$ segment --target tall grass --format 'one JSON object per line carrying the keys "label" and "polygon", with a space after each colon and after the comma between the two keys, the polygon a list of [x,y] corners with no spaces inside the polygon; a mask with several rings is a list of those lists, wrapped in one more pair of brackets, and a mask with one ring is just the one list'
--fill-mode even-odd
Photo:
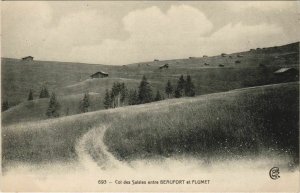
{"label": "tall grass", "polygon": [[299,97],[297,84],[289,87],[256,89],[252,91],[250,90],[235,95],[231,94],[223,94],[216,98],[208,98],[202,101],[187,102],[183,104],[169,107],[170,108],[162,107],[160,112],[153,111],[145,112],[119,120],[118,124],[113,124],[110,129],[106,132],[105,141],[111,151],[120,159],[133,159],[143,157],[149,157],[159,155],[164,156],[168,156],[180,154],[195,154],[203,156],[238,157],[248,155],[258,154],[265,151],[285,153],[294,157],[296,161],[299,159],[298,136],[299,121],[298,114]]}
{"label": "tall grass", "polygon": [[201,96],[193,98],[172,99],[148,104],[125,107],[88,113],[60,118],[12,125],[2,128],[2,160],[4,165],[12,161],[35,162],[47,162],[57,160],[73,160],[77,158],[75,147],[81,137],[90,129],[104,126],[108,127],[104,137],[104,141],[110,151],[120,160],[128,160],[156,156],[170,156],[174,155],[191,154],[202,156],[217,156],[226,157],[245,156],[251,154],[257,154],[264,150],[282,152],[293,156],[296,161],[299,157],[298,150],[298,128],[299,124],[298,113],[298,90],[299,83],[286,84],[252,89],[247,89]]}

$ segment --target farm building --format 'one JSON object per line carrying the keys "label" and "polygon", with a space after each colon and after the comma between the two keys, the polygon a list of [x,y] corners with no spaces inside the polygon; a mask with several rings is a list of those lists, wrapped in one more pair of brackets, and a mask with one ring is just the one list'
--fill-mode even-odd
{"label": "farm building", "polygon": [[280,75],[284,74],[293,75],[298,75],[298,70],[294,68],[280,68],[280,69],[274,72],[274,74]]}
{"label": "farm building", "polygon": [[35,57],[29,56],[25,56],[27,57],[23,57],[22,60],[25,61],[33,61],[33,58]]}
{"label": "farm building", "polygon": [[168,69],[169,65],[170,64],[166,64],[164,65],[159,67],[159,69],[165,69],[163,68]]}
{"label": "farm building", "polygon": [[299,76],[299,73],[297,69],[293,68],[280,68],[280,69],[274,72],[274,73],[278,79],[289,81],[297,81]]}
{"label": "farm building", "polygon": [[101,71],[100,71],[98,72],[97,72],[91,75],[90,77],[93,78],[101,78],[108,77],[109,74]]}

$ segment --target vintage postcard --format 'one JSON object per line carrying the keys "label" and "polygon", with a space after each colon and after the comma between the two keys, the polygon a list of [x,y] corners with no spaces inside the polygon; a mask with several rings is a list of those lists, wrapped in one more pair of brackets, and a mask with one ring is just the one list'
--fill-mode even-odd
{"label": "vintage postcard", "polygon": [[1,192],[8,192],[299,192],[299,2],[293,1],[130,1],[1,1]]}

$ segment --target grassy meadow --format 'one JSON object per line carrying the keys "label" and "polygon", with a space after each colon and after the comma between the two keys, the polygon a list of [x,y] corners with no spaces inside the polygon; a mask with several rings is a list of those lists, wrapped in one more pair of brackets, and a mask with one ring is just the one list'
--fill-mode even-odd
{"label": "grassy meadow", "polygon": [[[2,163],[4,167],[15,161],[35,163],[58,161],[69,161],[78,158],[75,148],[77,143],[83,135],[92,129],[101,129],[107,127],[104,137],[104,142],[108,149],[117,159],[129,161],[134,159],[149,158],[158,156],[169,157],[175,155],[194,155],[209,159],[212,156],[223,158],[236,158],[259,154],[266,151],[272,154],[283,154],[292,157],[294,164],[299,160],[298,138],[299,118],[299,82],[288,83],[236,90],[188,98],[172,99],[153,103],[92,112],[60,118],[9,125],[2,127]],[[93,159],[97,159],[96,152],[91,150]]]}
{"label": "grassy meadow", "polygon": [[193,99],[184,99],[182,104],[173,105],[171,100],[169,106],[161,105],[158,110],[140,112],[134,116],[127,117],[119,121],[118,124],[112,124],[110,129],[106,131],[105,141],[111,151],[120,159],[132,159],[149,157],[158,155],[166,157],[181,154],[190,154],[204,156],[237,157],[260,154],[263,150],[273,152],[286,153],[298,160],[298,152],[299,104],[299,94],[298,83],[292,83],[292,84],[246,89],[242,92],[228,92],[200,97]]}
{"label": "grassy meadow", "polygon": [[[34,99],[38,98],[41,87],[46,86],[50,92],[54,92],[59,96],[82,94],[85,92],[94,92],[104,95],[103,91],[107,88],[111,88],[114,81],[118,81],[128,83],[128,87],[131,87],[140,81],[144,74],[151,83],[154,90],[160,90],[162,94],[166,83],[169,79],[175,86],[180,75],[191,75],[196,87],[196,95],[226,91],[237,88],[283,82],[285,80],[278,80],[272,73],[282,67],[293,67],[298,68],[299,60],[299,42],[290,44],[230,54],[205,57],[200,56],[191,58],[143,62],[121,66],[94,64],[87,64],[72,62],[35,61],[24,61],[17,59],[5,58],[1,58],[2,101],[8,101],[10,108],[26,101],[30,89],[33,90]],[[109,78],[97,81],[89,81],[90,75],[98,71],[104,71],[109,73]],[[167,63],[170,68],[161,70],[158,68]],[[260,68],[260,63],[264,66]],[[219,67],[220,64],[225,66]],[[238,59],[239,63],[235,63]]]}
{"label": "grassy meadow", "polygon": [[[38,99],[24,102],[16,106],[9,109],[2,114],[2,124],[7,125],[16,123],[21,122],[29,122],[48,119],[47,114],[46,116],[46,111],[49,105],[49,98],[44,98],[42,99]],[[58,96],[58,100],[60,104],[59,113],[61,117],[66,116],[77,114],[81,113],[79,106],[80,102],[83,98],[84,94],[73,94],[75,95]],[[103,109],[103,97],[97,93],[89,93],[90,108],[88,109],[91,111],[95,111],[99,109]]]}
{"label": "grassy meadow", "polygon": [[[147,71],[139,72],[137,67],[133,67],[126,73],[117,75],[120,77],[112,77],[100,79],[88,79],[55,88],[48,87],[50,92],[54,91],[57,95],[58,100],[63,107],[60,111],[61,116],[79,114],[78,107],[84,93],[88,92],[92,95],[96,93],[97,97],[92,98],[92,103],[90,111],[94,111],[104,109],[103,102],[106,89],[111,89],[114,82],[123,82],[128,89],[137,89],[143,75],[145,75],[149,81],[154,95],[158,89],[163,96],[166,97],[165,88],[167,81],[170,80],[173,86],[176,87],[178,79],[181,75],[190,75],[195,86],[196,95],[203,95],[207,94],[227,91],[235,89],[284,82],[295,81],[296,79],[289,80],[279,79],[272,73],[281,67],[278,66],[270,66],[266,68],[260,67],[253,68],[249,67],[235,68],[231,67],[221,68],[186,68],[184,69],[172,67],[166,70],[158,70],[157,67],[150,67],[153,69]],[[26,101],[28,96],[29,88],[26,86],[20,90],[27,88],[27,92],[22,92],[22,102],[3,113],[2,124],[12,124],[21,121],[43,120],[48,117],[40,115],[44,115],[47,109],[47,100],[42,99],[38,99],[39,88],[34,91],[34,102],[30,102]],[[14,97],[18,97],[19,94],[6,97],[14,101]],[[12,90],[7,93],[7,95],[11,95]],[[31,85],[35,85],[35,83],[30,83]],[[31,103],[36,105],[27,105]]]}

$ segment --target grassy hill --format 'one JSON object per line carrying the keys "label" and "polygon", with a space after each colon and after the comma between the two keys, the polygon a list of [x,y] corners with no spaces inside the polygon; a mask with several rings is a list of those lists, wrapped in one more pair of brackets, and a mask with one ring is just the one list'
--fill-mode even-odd
{"label": "grassy hill", "polygon": [[[211,56],[191,57],[184,59],[179,59],[159,61],[153,61],[131,64],[128,66],[146,67],[157,66],[161,66],[165,64],[168,64],[173,67],[186,68],[195,68],[204,67],[206,68],[219,67],[219,64],[223,64],[225,68],[226,67],[257,67],[260,63],[268,66],[271,65],[281,65],[298,66],[299,60],[299,42],[289,44],[285,45],[263,48],[257,48],[246,51],[234,53],[220,53],[220,55],[215,56]],[[240,63],[235,62],[240,60]]]}
{"label": "grassy hill", "polygon": [[[180,75],[190,74],[195,85],[196,95],[200,95],[225,91],[252,86],[263,85],[291,81],[279,79],[272,73],[282,67],[294,67],[299,69],[299,42],[291,44],[258,49],[237,53],[208,57],[194,57],[186,59],[180,59],[164,61],[158,61],[146,62],[121,66],[115,66],[60,62],[35,61],[27,62],[16,59],[2,58],[2,72],[1,76],[2,84],[2,101],[7,101],[11,107],[20,104],[19,107],[12,108],[8,111],[3,113],[3,123],[13,123],[20,120],[27,121],[44,119],[47,105],[45,100],[36,100],[32,103],[37,105],[28,106],[27,97],[30,89],[34,90],[34,98],[37,99],[42,86],[46,85],[50,92],[54,91],[65,105],[61,110],[61,115],[65,115],[66,109],[71,109],[70,114],[78,113],[75,109],[81,98],[79,96],[86,92],[97,93],[98,97],[91,110],[96,110],[103,109],[104,89],[111,88],[114,82],[124,82],[128,88],[136,88],[144,74],[150,82],[154,93],[158,89],[162,94],[168,79],[175,86]],[[109,78],[90,80],[89,76],[97,71],[105,71],[109,73]],[[170,68],[161,70],[158,68],[168,62]],[[238,59],[241,63],[235,63]],[[219,64],[225,65],[221,68]],[[73,100],[67,102],[69,98]]]}
{"label": "grassy hill", "polygon": [[[104,127],[108,127],[104,136],[104,141],[110,151],[120,160],[132,160],[138,158],[149,158],[157,156],[167,157],[177,155],[190,155],[199,156],[203,159],[208,159],[212,157],[223,158],[249,158],[253,155],[261,154],[278,156],[282,154],[287,157],[291,157],[291,162],[296,165],[299,158],[298,139],[299,117],[299,82],[281,84],[242,89],[190,98],[171,99],[149,104],[131,106],[99,111],[53,119],[16,124],[2,127],[2,155],[3,165],[16,161],[35,163],[36,162],[50,162],[56,160],[65,161],[78,159],[75,146],[82,136],[92,129],[100,130]],[[97,146],[96,135],[89,135],[89,154],[97,162],[101,153]]]}
{"label": "grassy hill", "polygon": [[[2,123],[3,125],[21,122],[35,121],[47,119],[46,113],[49,103],[49,99],[48,98],[44,99],[39,99],[31,101],[27,101],[9,109],[2,114]],[[85,94],[77,94],[74,95],[61,96],[57,98],[60,104],[60,116],[65,116],[72,115],[80,113],[79,104]],[[102,96],[97,93],[90,93],[89,95],[90,103],[91,106],[90,109],[92,111],[105,108],[103,106],[103,101]]]}
{"label": "grassy hill", "polygon": [[8,100],[12,106],[13,105],[26,101],[29,90],[32,89],[34,90],[34,98],[38,97],[41,87],[45,85],[51,91],[56,89],[62,87],[77,83],[84,80],[88,79],[91,74],[97,71],[103,70],[104,71],[108,71],[108,69],[116,69],[120,67],[116,66],[112,66],[98,65],[77,63],[59,62],[37,61],[23,61],[18,59],[2,58],[1,70],[2,90],[2,96],[3,100]]}

